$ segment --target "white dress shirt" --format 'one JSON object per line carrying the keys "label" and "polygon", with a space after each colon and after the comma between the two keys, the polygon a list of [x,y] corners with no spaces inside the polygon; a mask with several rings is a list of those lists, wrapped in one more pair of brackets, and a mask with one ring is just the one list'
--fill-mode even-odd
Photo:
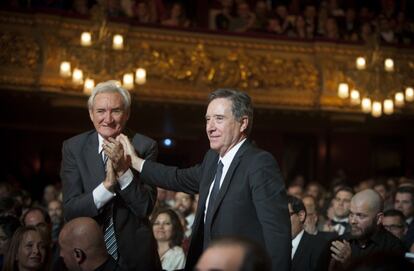
{"label": "white dress shirt", "polygon": [[292,260],[296,252],[300,242],[303,236],[304,232],[304,230],[301,231],[301,232],[296,235],[296,236],[292,241],[292,247],[291,258]]}
{"label": "white dress shirt", "polygon": [[[95,188],[92,193],[94,202],[98,210],[99,209],[101,208],[114,197],[116,196],[116,194],[108,190],[104,187],[103,182]],[[131,183],[133,179],[133,174],[132,172],[129,168],[121,177],[120,175],[118,182],[120,186],[121,190],[123,190]],[[103,141],[104,141],[103,137],[99,134],[98,135],[98,152],[102,157],[102,162],[104,159],[103,154]]]}

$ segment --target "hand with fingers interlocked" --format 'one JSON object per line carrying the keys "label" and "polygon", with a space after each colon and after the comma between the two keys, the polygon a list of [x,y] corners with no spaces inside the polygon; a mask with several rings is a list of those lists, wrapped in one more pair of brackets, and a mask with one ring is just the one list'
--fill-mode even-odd
{"label": "hand with fingers interlocked", "polygon": [[109,160],[111,160],[113,168],[117,176],[118,177],[122,176],[129,168],[131,164],[130,159],[130,157],[124,154],[124,151],[123,146],[120,142],[115,139],[110,137],[108,140],[104,140],[103,149],[106,155],[108,156]]}
{"label": "hand with fingers interlocked", "polygon": [[106,176],[104,181],[103,182],[104,187],[108,190],[113,192],[115,187],[117,183],[117,179],[115,175],[114,169],[112,163],[112,162],[109,158],[108,161],[106,163]]}
{"label": "hand with fingers interlocked", "polygon": [[351,247],[349,242],[345,240],[341,241],[333,241],[330,248],[332,258],[339,262],[343,263],[350,259],[352,251],[351,252]]}

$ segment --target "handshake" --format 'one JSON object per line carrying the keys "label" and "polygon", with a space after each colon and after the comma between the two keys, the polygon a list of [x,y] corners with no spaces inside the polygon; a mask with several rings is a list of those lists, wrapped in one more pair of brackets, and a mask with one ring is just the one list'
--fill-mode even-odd
{"label": "handshake", "polygon": [[106,165],[106,177],[102,184],[110,191],[113,191],[120,177],[124,175],[131,167],[138,171],[141,171],[142,164],[144,160],[138,157],[133,146],[127,136],[120,134],[116,138],[112,138],[104,139],[103,148],[104,153],[108,158]]}

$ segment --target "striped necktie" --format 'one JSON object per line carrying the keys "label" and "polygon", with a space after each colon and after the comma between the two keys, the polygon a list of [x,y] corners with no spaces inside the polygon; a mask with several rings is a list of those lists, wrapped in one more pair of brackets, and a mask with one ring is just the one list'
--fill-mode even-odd
{"label": "striped necktie", "polygon": [[[118,251],[116,238],[115,233],[115,229],[113,221],[113,208],[112,204],[114,203],[108,203],[110,204],[110,208],[108,208],[107,216],[106,220],[104,224],[104,238],[107,250],[110,255],[116,260],[118,259]],[[102,155],[105,170],[106,172],[106,165],[108,158],[105,154],[104,151]]]}

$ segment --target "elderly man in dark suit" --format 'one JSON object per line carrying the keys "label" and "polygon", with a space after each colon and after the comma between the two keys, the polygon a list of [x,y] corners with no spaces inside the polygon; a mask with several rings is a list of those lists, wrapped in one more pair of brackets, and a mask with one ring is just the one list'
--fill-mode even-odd
{"label": "elderly man in dark suit", "polygon": [[[160,270],[160,263],[156,248],[156,243],[149,225],[148,216],[151,212],[156,199],[156,188],[141,182],[138,173],[129,169],[129,164],[124,155],[122,145],[115,139],[121,132],[126,133],[124,127],[129,117],[131,101],[130,93],[119,86],[116,81],[109,81],[98,84],[94,89],[88,101],[89,113],[95,129],[81,134],[67,140],[63,143],[61,175],[63,186],[64,213],[67,220],[79,217],[92,217],[102,226],[105,236],[105,242],[109,253],[124,270]],[[133,149],[142,156],[149,160],[155,160],[157,153],[156,142],[145,136],[138,134],[128,134],[132,141]]]}
{"label": "elderly man in dark suit", "polygon": [[252,126],[253,116],[253,110],[250,97],[245,93],[227,89],[219,89],[210,94],[206,116],[206,130],[210,143],[211,150],[207,152],[201,164],[185,169],[165,166],[157,163],[139,158],[134,152],[126,137],[122,135],[118,138],[123,144],[126,152],[131,155],[132,167],[140,171],[145,180],[162,187],[171,190],[180,191],[191,194],[200,193],[199,199],[187,261],[186,270],[192,270],[198,259],[211,240],[227,235],[234,235],[253,240],[262,245],[270,256],[272,261],[272,270],[286,271],[290,269],[290,256],[291,248],[290,227],[285,188],[277,163],[271,154],[256,147],[247,139]]}

